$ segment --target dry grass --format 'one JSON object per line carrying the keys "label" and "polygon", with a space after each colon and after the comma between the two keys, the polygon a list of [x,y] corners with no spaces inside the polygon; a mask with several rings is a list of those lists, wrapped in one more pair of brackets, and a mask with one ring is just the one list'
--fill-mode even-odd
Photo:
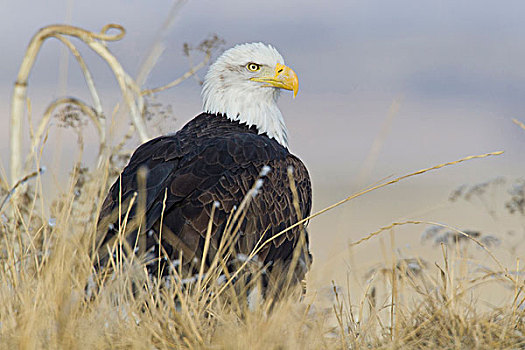
{"label": "dry grass", "polygon": [[[397,256],[395,243],[390,246],[393,259],[371,270],[362,289],[333,286],[311,292],[300,302],[293,298],[262,302],[254,309],[248,309],[246,301],[230,282],[218,284],[213,277],[225,272],[223,261],[218,260],[209,271],[201,271],[192,288],[181,288],[180,279],[172,278],[169,283],[148,280],[141,262],[133,258],[114,260],[111,278],[94,278],[92,253],[98,211],[109,184],[115,177],[129,153],[125,146],[132,134],[142,127],[140,122],[114,146],[106,144],[107,134],[98,103],[93,107],[70,99],[68,108],[59,115],[66,125],[77,132],[81,159],[83,120],[88,118],[99,127],[101,150],[96,166],[88,168],[77,162],[71,172],[68,184],[55,198],[47,198],[42,183],[42,171],[30,171],[40,160],[45,132],[30,133],[32,146],[26,163],[22,166],[21,154],[16,154],[14,163],[20,172],[24,165],[28,176],[8,179],[0,178],[0,260],[0,347],[5,349],[82,348],[192,349],[197,348],[243,349],[408,348],[422,349],[445,348],[465,349],[525,348],[525,302],[523,270],[518,259],[515,266],[506,266],[484,241],[466,232],[447,226],[455,240],[441,243],[442,260],[430,263],[421,258],[404,259]],[[305,219],[310,219],[359,196],[409,178],[475,158],[482,158],[500,154],[496,152],[466,158],[420,170],[363,190]],[[393,224],[372,233],[354,244],[352,249],[358,249],[361,242],[406,225],[429,224],[414,220]],[[492,259],[481,268],[466,264],[475,262],[466,247],[469,243],[481,246],[483,257]],[[486,305],[479,302],[488,285],[500,294],[500,304]],[[141,96],[129,81],[123,86],[125,99]],[[204,43],[201,49],[205,54],[203,66],[208,60],[215,43]],[[143,104],[135,100],[127,103],[144,115]],[[195,71],[193,66],[181,79],[189,78]],[[42,131],[46,129],[51,113],[47,114]],[[250,267],[243,263],[239,268],[239,274]],[[89,84],[92,94],[97,96],[94,84]],[[143,90],[146,95],[157,89]],[[131,79],[126,74],[117,79]]]}
{"label": "dry grass", "polygon": [[[362,295],[349,295],[350,288],[334,287],[328,298],[312,293],[301,302],[291,299],[282,300],[273,305],[267,301],[251,312],[242,298],[208,279],[198,288],[184,291],[173,278],[172,289],[153,281],[146,282],[146,288],[135,290],[131,281],[146,281],[144,269],[139,263],[126,260],[115,262],[113,278],[102,281],[95,279],[98,289],[88,298],[85,287],[91,283],[93,261],[91,257],[96,213],[107,184],[104,180],[110,170],[73,171],[68,188],[54,203],[51,217],[42,215],[39,172],[32,181],[36,182],[20,193],[16,206],[4,206],[2,216],[0,311],[0,336],[3,348],[227,348],[443,348],[525,348],[523,272],[520,266],[506,267],[494,257],[493,269],[474,271],[460,267],[469,255],[454,245],[442,244],[443,260],[432,265],[420,259],[405,260],[398,259],[372,270]],[[493,307],[478,304],[477,293],[489,284],[498,284],[506,295],[506,302]],[[403,224],[421,224],[421,222],[405,222],[381,230],[387,232],[395,226]],[[205,271],[211,276],[221,272]],[[484,244],[469,236],[476,244]],[[488,256],[493,255],[486,246]],[[8,212],[14,209],[12,217]]]}

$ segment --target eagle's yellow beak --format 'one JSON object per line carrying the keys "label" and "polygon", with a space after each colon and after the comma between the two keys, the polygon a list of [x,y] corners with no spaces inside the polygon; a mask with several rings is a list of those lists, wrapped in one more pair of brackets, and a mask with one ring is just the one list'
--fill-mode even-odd
{"label": "eagle's yellow beak", "polygon": [[275,70],[273,75],[262,76],[256,77],[251,78],[252,81],[262,82],[268,84],[267,86],[271,86],[284,89],[293,91],[293,97],[295,98],[297,94],[299,85],[297,76],[295,72],[290,68],[284,65],[277,63]]}

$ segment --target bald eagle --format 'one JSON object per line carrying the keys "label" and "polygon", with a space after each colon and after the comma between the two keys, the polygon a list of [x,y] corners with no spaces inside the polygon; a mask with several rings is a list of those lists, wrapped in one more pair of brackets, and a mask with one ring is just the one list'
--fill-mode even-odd
{"label": "bald eagle", "polygon": [[[204,112],[190,121],[178,132],[150,140],[136,149],[128,163],[109,191],[100,213],[97,232],[98,260],[103,265],[116,254],[116,242],[122,234],[124,221],[137,221],[136,225],[127,224],[124,235],[128,251],[142,257],[151,276],[166,276],[174,267],[188,276],[196,276],[200,266],[209,267],[227,239],[231,246],[224,257],[228,269],[238,268],[241,261],[253,260],[265,277],[265,286],[286,276],[291,279],[290,284],[297,286],[303,281],[312,261],[308,246],[308,237],[304,225],[300,225],[272,239],[276,235],[309,215],[311,210],[311,185],[308,171],[300,159],[289,152],[286,126],[277,102],[281,89],[292,90],[295,98],[298,90],[298,78],[294,71],[285,65],[282,57],[274,47],[261,43],[241,44],[225,51],[210,67],[205,77],[202,92]],[[242,208],[236,224],[231,222]],[[146,191],[141,200],[141,186]],[[144,220],[138,220],[140,211]],[[249,254],[258,248],[257,254]]]}

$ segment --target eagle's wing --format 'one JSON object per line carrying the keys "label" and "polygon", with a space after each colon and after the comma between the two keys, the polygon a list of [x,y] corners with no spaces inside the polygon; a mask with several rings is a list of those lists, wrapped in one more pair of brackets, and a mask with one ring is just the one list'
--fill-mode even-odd
{"label": "eagle's wing", "polygon": [[[141,234],[137,237],[137,229],[127,235],[129,244],[140,254],[157,246],[160,236],[164,252],[174,259],[182,252],[186,262],[201,257],[205,238],[214,203],[217,207],[213,216],[211,252],[218,247],[228,221],[259,177],[263,183],[256,196],[251,199],[243,220],[238,227],[236,246],[240,253],[249,254],[257,242],[266,240],[310,214],[311,206],[311,187],[308,173],[303,163],[276,142],[260,135],[249,133],[236,133],[225,137],[215,137],[195,140],[190,147],[175,134],[149,141],[136,150],[123,172],[113,185],[102,207],[99,219],[98,242],[102,248],[102,256],[106,250],[105,245],[114,241],[118,233],[118,226],[127,214],[129,222],[137,218],[137,204],[140,198],[137,173],[142,166],[147,169],[144,207],[146,219],[140,228]],[[299,242],[299,238],[302,234],[308,243],[304,227],[300,225],[277,238],[261,250],[259,256],[266,264],[292,260],[293,249]],[[293,168],[293,181],[297,190],[295,195],[291,189],[288,174],[289,167]],[[264,176],[260,177],[263,166],[270,166],[270,171]],[[128,214],[128,206],[133,195],[136,200]],[[309,264],[310,257],[307,253],[305,264]]]}

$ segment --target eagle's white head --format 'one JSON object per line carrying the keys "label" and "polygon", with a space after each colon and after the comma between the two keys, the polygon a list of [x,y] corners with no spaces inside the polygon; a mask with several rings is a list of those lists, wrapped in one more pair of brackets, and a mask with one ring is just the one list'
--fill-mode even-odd
{"label": "eagle's white head", "polygon": [[294,71],[285,65],[282,57],[276,49],[271,46],[260,43],[251,43],[238,45],[224,52],[210,67],[205,79],[202,94],[204,111],[213,114],[222,114],[232,120],[256,127],[260,134],[266,133],[270,138],[275,138],[282,146],[287,147],[287,130],[281,113],[277,105],[280,89],[292,90],[295,96],[298,90],[298,78]]}

